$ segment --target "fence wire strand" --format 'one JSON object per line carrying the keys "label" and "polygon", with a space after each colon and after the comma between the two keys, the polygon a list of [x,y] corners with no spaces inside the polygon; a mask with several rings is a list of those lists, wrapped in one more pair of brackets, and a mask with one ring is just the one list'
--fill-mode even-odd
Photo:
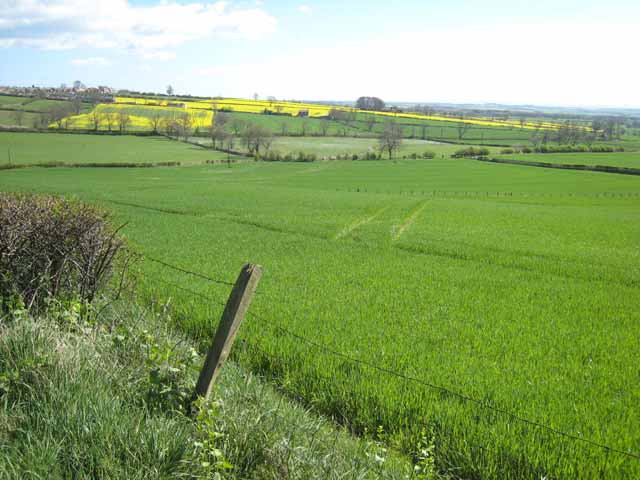
{"label": "fence wire strand", "polygon": [[[514,420],[549,432],[575,441],[582,442],[603,449],[604,451],[616,453],[636,460],[640,460],[640,455],[620,450],[598,442],[569,433],[539,422],[528,419],[510,411],[491,405],[462,393],[452,390],[446,387],[434,384],[414,377],[399,373],[393,370],[373,364],[338,351],[318,342],[309,339],[280,325],[271,323],[274,328],[296,339],[323,351],[328,354],[341,358],[355,364],[364,366],[370,369],[408,381],[416,383],[431,389],[437,390],[460,399],[461,400],[472,403],[482,408],[508,417]],[[265,319],[250,311],[249,314],[259,319],[263,320]]]}
{"label": "fence wire strand", "polygon": [[[272,321],[268,321],[261,315],[249,310],[248,314],[261,321],[267,326],[275,329],[325,353],[373,370],[441,392],[466,402],[472,403],[483,409],[506,416],[511,419],[574,441],[583,443],[603,450],[608,453],[615,453],[636,460],[640,460],[640,455],[622,450],[585,438],[569,433],[509,411],[489,404],[465,394],[440,385],[434,384],[424,380],[397,372],[349,355],[334,349],[326,345],[307,338]],[[186,288],[165,280],[160,280],[164,283],[190,294],[219,305],[225,306],[226,304],[207,295]],[[195,272],[188,271],[145,256],[146,258],[174,269],[208,280],[229,285],[233,284],[213,279]]]}

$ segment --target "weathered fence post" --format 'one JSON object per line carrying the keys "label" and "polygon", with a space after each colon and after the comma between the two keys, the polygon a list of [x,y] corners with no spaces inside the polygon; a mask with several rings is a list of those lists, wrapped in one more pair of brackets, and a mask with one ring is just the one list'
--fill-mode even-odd
{"label": "weathered fence post", "polygon": [[259,265],[247,264],[242,269],[228,299],[212,344],[208,352],[196,386],[194,398],[203,397],[207,401],[221,368],[228,356],[240,325],[250,304],[262,274],[262,269]]}

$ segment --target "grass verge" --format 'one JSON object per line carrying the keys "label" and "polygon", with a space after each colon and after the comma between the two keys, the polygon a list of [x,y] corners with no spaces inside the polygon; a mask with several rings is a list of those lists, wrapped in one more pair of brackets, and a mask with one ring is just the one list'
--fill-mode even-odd
{"label": "grass verge", "polygon": [[73,305],[62,307],[57,304],[45,318],[32,318],[23,310],[15,310],[11,316],[0,320],[0,478],[121,478],[134,479],[167,478],[230,478],[257,479],[420,478],[407,462],[386,452],[380,443],[353,438],[330,423],[286,399],[257,377],[246,373],[234,364],[226,365],[215,395],[217,400],[199,413],[195,421],[184,413],[202,360],[193,345],[170,330],[167,308],[155,315],[133,304],[118,305],[107,308],[90,322],[81,319]]}

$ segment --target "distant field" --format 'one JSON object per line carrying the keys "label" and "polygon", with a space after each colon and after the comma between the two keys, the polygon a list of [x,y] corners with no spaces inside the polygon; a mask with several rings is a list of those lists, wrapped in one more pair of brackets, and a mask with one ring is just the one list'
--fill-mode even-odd
{"label": "distant field", "polygon": [[0,108],[11,108],[16,107],[21,105],[25,102],[32,99],[26,97],[14,96],[0,95]]}
{"label": "distant field", "polygon": [[[64,105],[70,109],[71,107],[71,102],[55,100],[50,100],[27,97],[0,95],[0,126],[5,126],[9,127],[18,126],[33,128],[39,126],[40,114],[50,111],[55,108]],[[25,112],[20,126],[15,117],[15,110],[22,110]],[[85,113],[91,110],[91,105],[84,103],[81,106],[81,113]]]}
{"label": "distant field", "polygon": [[331,120],[325,120],[317,118],[304,118],[281,115],[266,115],[247,113],[240,113],[234,112],[228,114],[231,119],[231,124],[227,126],[229,130],[233,130],[233,120],[240,120],[241,122],[257,124],[270,129],[277,135],[302,135],[303,131],[308,136],[316,136],[323,135],[323,128],[326,128],[326,132],[327,136],[363,136],[369,132],[364,131],[357,125],[347,125],[343,123]]}
{"label": "distant field", "polygon": [[375,137],[379,135],[384,128],[385,122],[393,120],[400,124],[405,137],[409,139],[429,139],[463,143],[507,145],[519,144],[526,145],[530,144],[531,131],[512,127],[492,127],[472,125],[460,140],[458,128],[455,122],[447,121],[413,119],[373,116],[375,123],[371,124],[367,123],[366,118],[372,118],[372,114],[358,114],[354,120],[346,121],[323,120],[315,118],[306,118],[233,112],[229,114],[231,118],[261,125],[270,129],[277,135],[302,135],[303,131],[308,136],[323,136],[323,124],[327,130],[326,136],[346,136]]}
{"label": "distant field", "polygon": [[[244,261],[263,264],[265,273],[239,337],[249,342],[233,354],[244,366],[269,376],[295,398],[348,424],[356,432],[384,430],[388,443],[410,452],[421,435],[433,442],[437,467],[457,478],[565,478],[570,479],[639,478],[640,464],[634,460],[536,428],[439,390],[397,378],[327,353],[275,328],[280,326],[340,352],[433,385],[439,385],[560,430],[628,452],[640,453],[640,387],[635,373],[640,362],[640,247],[640,177],[536,168],[437,158],[432,161],[325,162],[296,164],[250,162],[228,166],[197,165],[190,168],[136,169],[26,169],[0,172],[0,189],[68,194],[112,208],[134,247],[146,254],[222,280],[232,280]],[[184,291],[184,287],[223,301],[230,289],[141,262],[140,292],[171,305],[176,323],[195,336],[208,340],[223,307]],[[210,152],[164,140],[103,137],[81,147],[93,137],[43,134],[40,141],[23,137],[34,158],[49,156],[59,137],[69,144],[56,155],[63,159],[75,141],[77,151],[110,151],[114,162],[121,151],[134,150],[138,157],[174,161],[199,150],[205,158]]]}
{"label": "distant field", "polygon": [[495,158],[507,158],[517,160],[564,164],[595,165],[640,168],[640,152],[620,152],[616,153],[572,153],[550,154],[510,154],[500,155]]}
{"label": "distant field", "polygon": [[43,133],[12,133],[0,132],[0,165],[8,163],[10,151],[12,163],[19,164],[32,164],[54,162],[77,163],[153,163],[162,162],[203,163],[208,160],[222,160],[227,158],[222,152],[210,151],[194,146],[160,137],[110,136],[98,135]]}
{"label": "distant field", "polygon": [[[14,111],[8,110],[0,110],[0,126],[18,126]],[[20,126],[24,127],[33,128],[35,122],[36,124],[40,116],[37,113],[25,112]]]}
{"label": "distant field", "polygon": [[[319,157],[328,157],[349,154],[364,154],[368,152],[379,152],[379,143],[377,139],[373,138],[333,137],[275,137],[270,150],[285,154],[302,152],[315,154]],[[447,157],[464,146],[411,139],[405,139],[395,157],[401,157],[415,153],[419,155],[425,152],[433,152],[439,157],[443,155]],[[211,144],[211,139],[201,137],[191,139],[207,146]],[[237,139],[235,149],[246,150],[241,140]],[[491,148],[492,153],[497,153],[498,148]]]}

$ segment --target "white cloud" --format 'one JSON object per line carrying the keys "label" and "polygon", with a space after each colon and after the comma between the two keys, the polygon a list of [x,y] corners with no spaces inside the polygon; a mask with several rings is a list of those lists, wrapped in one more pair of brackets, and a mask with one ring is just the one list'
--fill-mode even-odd
{"label": "white cloud", "polygon": [[306,4],[303,4],[298,6],[297,10],[302,13],[308,15],[312,13],[312,7]]}
{"label": "white cloud", "polygon": [[276,19],[259,7],[233,8],[223,1],[187,4],[164,0],[154,6],[133,6],[126,0],[93,0],[90,4],[84,0],[0,0],[0,47],[23,46],[47,50],[65,50],[79,48],[111,49],[139,55],[149,59],[173,59],[171,50],[187,42],[221,34],[250,39],[256,39],[273,32],[276,27]]}
{"label": "white cloud", "polygon": [[75,66],[92,66],[103,67],[110,66],[112,62],[102,57],[91,57],[87,58],[80,58],[71,60],[71,64]]}
{"label": "white cloud", "polygon": [[[404,33],[377,39],[356,37],[351,42],[329,43],[323,47],[293,46],[280,54],[236,65],[220,66],[217,71],[225,73],[218,82],[226,95],[250,95],[256,88],[280,98],[328,100],[353,100],[362,95],[376,95],[388,101],[418,101],[527,103],[552,105],[621,106],[640,106],[637,81],[640,76],[640,64],[631,61],[637,44],[637,25],[630,19],[626,22],[569,24],[558,22],[547,22],[541,35],[541,26],[533,24],[503,25],[492,28],[456,28]],[[261,72],[257,88],[255,71]],[[385,61],[392,66],[384,69]]]}

